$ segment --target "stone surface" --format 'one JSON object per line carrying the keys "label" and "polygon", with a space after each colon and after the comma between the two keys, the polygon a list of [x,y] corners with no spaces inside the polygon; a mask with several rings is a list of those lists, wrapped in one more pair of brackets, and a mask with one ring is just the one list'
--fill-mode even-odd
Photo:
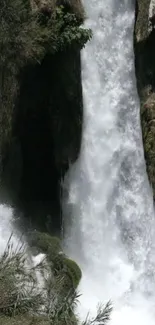
{"label": "stone surface", "polygon": [[154,9],[154,1],[146,0],[138,0],[139,8],[136,25],[135,32],[135,60],[138,90],[140,98],[141,106],[141,114],[142,130],[144,147],[144,151],[146,162],[147,169],[149,180],[153,190],[154,197],[155,199],[155,60],[154,62],[155,54],[155,29],[150,24],[149,18],[153,15]]}

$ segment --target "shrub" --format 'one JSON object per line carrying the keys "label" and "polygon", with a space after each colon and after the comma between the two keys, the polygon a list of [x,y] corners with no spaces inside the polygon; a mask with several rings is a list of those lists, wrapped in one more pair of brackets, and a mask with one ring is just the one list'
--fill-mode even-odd
{"label": "shrub", "polygon": [[40,308],[43,302],[40,292],[36,288],[37,279],[36,276],[35,271],[31,268],[26,267],[26,259],[24,251],[20,248],[17,252],[13,251],[13,248],[9,240],[6,251],[4,253],[0,258],[0,314],[2,314],[10,316],[14,316],[18,314],[21,314],[32,311],[36,311],[37,312]]}
{"label": "shrub", "polygon": [[73,0],[75,1],[69,0],[49,0],[45,1],[39,0],[31,0],[32,9],[34,10],[38,10],[48,14],[54,11],[56,7],[64,6],[66,12],[68,12],[74,14],[79,22],[79,24],[83,23],[83,22],[85,18],[85,14],[83,6],[81,0]]}
{"label": "shrub", "polygon": [[106,325],[109,320],[110,320],[110,316],[113,308],[112,307],[110,300],[106,305],[101,304],[98,306],[97,313],[96,317],[92,318],[89,317],[89,313],[86,319],[83,324],[84,325],[96,325],[94,324],[102,325]]}
{"label": "shrub", "polygon": [[[55,276],[54,276],[47,263],[42,263],[36,267],[30,265],[26,259],[29,256],[24,254],[27,252],[23,250],[23,247],[13,250],[10,237],[5,253],[0,258],[0,324],[7,325],[65,325],[77,325],[79,322],[75,314],[79,296],[73,286],[67,291],[63,290],[66,279],[61,272]],[[110,303],[105,306],[99,306],[97,316],[93,319],[88,317],[82,325],[90,325],[92,324],[105,325],[109,319],[111,310],[112,310]],[[67,268],[67,272],[71,270],[71,277],[73,277],[73,283],[77,275],[81,277],[81,271],[73,261],[66,258],[64,258]],[[44,281],[44,285],[40,286],[41,276]],[[39,271],[39,279],[37,276]]]}
{"label": "shrub", "polygon": [[[46,324],[46,320],[54,320],[56,321],[61,313],[61,320],[68,315],[68,311],[72,309],[73,304],[76,298],[76,291],[69,292],[67,296],[65,295],[61,296],[64,278],[61,274],[53,277],[52,270],[48,267],[48,263],[43,262],[36,266],[26,259],[28,257],[25,250],[22,247],[14,251],[10,239],[5,252],[0,258],[0,320],[5,319],[9,325],[10,319],[19,320],[19,325],[22,319],[25,324],[29,324],[24,319],[26,314],[26,319],[30,319],[32,324],[36,324],[36,318],[32,320],[33,315],[40,316],[40,319],[41,324]],[[45,317],[41,317],[40,315]]]}
{"label": "shrub", "polygon": [[[75,15],[80,24],[83,23],[83,22],[85,18],[85,14],[84,9],[82,3],[82,1],[80,0],[73,0],[75,1],[69,0],[62,0],[64,1],[60,1],[64,6],[66,9],[67,7],[67,11]],[[60,2],[58,1],[57,1],[58,4]]]}
{"label": "shrub", "polygon": [[85,42],[90,38],[92,32],[79,27],[78,19],[74,13],[66,13],[63,6],[56,7],[49,17],[46,18],[41,12],[37,12],[33,13],[29,4],[29,0],[1,0],[0,5],[0,46],[1,50],[0,57],[0,65],[2,66],[7,65],[11,73],[16,73],[18,68],[30,61],[40,63],[46,52],[54,53],[65,48],[73,42],[76,41],[79,46],[83,47]]}

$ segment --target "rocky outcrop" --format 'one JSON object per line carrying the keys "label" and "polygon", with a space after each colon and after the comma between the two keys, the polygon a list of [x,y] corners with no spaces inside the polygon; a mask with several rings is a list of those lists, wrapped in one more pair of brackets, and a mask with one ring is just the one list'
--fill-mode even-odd
{"label": "rocky outcrop", "polygon": [[[60,229],[61,223],[60,198],[61,188],[61,183],[70,163],[74,162],[78,156],[80,148],[82,120],[82,95],[80,65],[80,50],[70,50],[65,53],[59,53],[53,56],[46,56],[41,65],[27,67],[22,75],[22,79],[18,101],[16,116],[14,123],[13,135],[20,147],[22,162],[22,169],[20,187],[18,194],[18,198],[23,205],[22,209],[26,209],[26,214],[33,215],[33,220],[35,217],[38,224],[40,219],[41,230],[45,224],[45,215],[53,217],[48,225],[49,229]],[[8,179],[12,180],[13,175]]]}
{"label": "rocky outcrop", "polygon": [[154,195],[155,197],[155,92],[152,92],[148,97],[144,104],[142,106],[141,117],[142,115],[142,122],[143,136],[145,153],[147,168],[149,179],[153,189]]}
{"label": "rocky outcrop", "polygon": [[[85,30],[79,26],[84,18],[84,11],[80,0],[72,2],[68,0],[32,0],[31,4],[22,0],[13,1],[13,9],[9,9],[11,0],[7,0],[7,11],[12,13],[12,30],[8,28],[9,20],[6,20],[6,29],[4,29],[4,39],[11,39],[11,43],[0,54],[0,84],[1,88],[0,105],[0,116],[1,128],[0,135],[1,175],[1,199],[6,200],[6,195],[29,219],[31,225],[36,226],[40,229],[58,232],[61,227],[61,210],[60,206],[61,182],[68,168],[69,164],[74,162],[78,156],[80,148],[82,117],[82,101],[80,51],[91,35],[90,31]],[[11,78],[6,74],[11,71]],[[7,66],[11,66],[11,70],[7,70]],[[21,24],[23,18],[25,23]],[[0,26],[0,30],[5,26]]]}
{"label": "rocky outcrop", "polygon": [[154,197],[155,199],[155,63],[154,59],[155,55],[155,38],[154,19],[154,15],[153,2],[149,0],[138,0],[139,8],[136,25],[135,32],[135,59],[137,79],[138,90],[140,98],[141,106],[141,116],[144,150],[145,156],[148,175],[153,191]]}
{"label": "rocky outcrop", "polygon": [[136,0],[136,9],[137,15],[135,32],[136,36],[137,43],[138,42],[145,39],[148,35],[148,19],[150,3],[150,0]]}

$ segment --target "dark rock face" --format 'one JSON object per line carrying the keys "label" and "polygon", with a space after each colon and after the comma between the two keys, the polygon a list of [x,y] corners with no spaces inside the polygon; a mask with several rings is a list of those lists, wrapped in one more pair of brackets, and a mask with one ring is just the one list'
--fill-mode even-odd
{"label": "dark rock face", "polygon": [[137,41],[139,42],[139,41],[144,39],[147,38],[148,34],[149,34],[148,29],[148,18],[149,14],[150,0],[135,0],[136,12],[136,20],[135,33]]}
{"label": "dark rock face", "polygon": [[[91,36],[91,30],[80,27],[86,17],[81,0],[21,0],[17,1],[11,0],[4,0],[0,6],[1,19],[0,28],[3,36],[1,40],[0,73],[0,176],[1,180],[0,193],[0,202],[13,204],[17,211],[17,216],[21,214],[25,216],[24,225],[28,223],[28,227],[56,233],[60,233],[61,225],[61,183],[70,163],[75,162],[79,153],[81,141],[82,117],[82,99],[81,78],[80,51]],[[7,2],[6,7],[3,2]]]}
{"label": "dark rock face", "polygon": [[148,175],[153,191],[154,199],[155,197],[155,123],[154,125],[155,117],[155,63],[154,59],[155,55],[155,46],[154,48],[155,40],[155,32],[154,28],[145,41],[140,44],[141,54],[139,56],[140,60],[138,68],[139,74],[139,89],[141,101],[141,117],[143,136],[144,150],[145,156]]}
{"label": "dark rock face", "polygon": [[137,20],[139,11],[139,7],[138,0],[136,0],[135,3],[135,23]]}
{"label": "dark rock face", "polygon": [[155,39],[154,18],[149,19],[149,12],[150,0],[138,0],[139,8],[136,24],[135,31],[135,60],[137,80],[138,90],[140,98],[141,106],[141,117],[143,138],[145,159],[146,159],[146,164],[149,180],[153,190],[153,194],[155,199],[155,123],[154,125],[155,117],[155,60],[154,62],[155,54]]}
{"label": "dark rock face", "polygon": [[138,12],[135,29],[135,45],[136,67],[136,71],[137,77],[138,89],[141,99],[148,96],[146,93],[149,86],[154,87],[154,72],[155,68],[154,61],[154,42],[155,34],[153,29],[149,31],[150,24],[149,17],[149,12],[150,0],[139,0],[138,3],[139,3],[138,8]]}
{"label": "dark rock face", "polygon": [[[31,66],[26,67],[21,76],[19,96],[17,101],[13,126],[13,136],[20,149],[20,154],[16,155],[17,146],[13,146],[5,162],[4,175],[4,183],[6,183],[9,189],[11,187],[19,207],[31,220],[32,224],[37,224],[42,229],[48,229],[50,231],[59,232],[61,227],[61,208],[60,204],[61,194],[61,182],[65,173],[68,169],[69,163],[73,163],[76,159],[80,149],[82,117],[82,99],[80,59],[80,54],[79,50],[71,50],[52,56],[46,56],[41,65]],[[18,186],[14,183],[15,173],[18,180]],[[20,175],[17,177],[19,173],[19,164],[20,166]],[[9,168],[14,165],[17,167]]]}

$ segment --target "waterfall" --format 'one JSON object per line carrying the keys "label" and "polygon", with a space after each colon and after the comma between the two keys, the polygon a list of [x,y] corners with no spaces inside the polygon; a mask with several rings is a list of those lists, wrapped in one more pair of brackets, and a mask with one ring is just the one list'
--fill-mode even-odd
{"label": "waterfall", "polygon": [[23,239],[17,230],[14,226],[13,219],[13,209],[10,207],[9,206],[0,204],[0,254],[3,254],[6,248],[7,248],[7,244],[11,236],[11,242],[13,245],[14,249],[16,249],[20,248],[21,245],[24,244]]}
{"label": "waterfall", "polygon": [[67,253],[77,261],[81,267],[83,276],[79,289],[82,294],[79,311],[81,319],[89,312],[95,313],[97,303],[112,300],[114,308],[111,318],[110,325],[138,325],[153,325],[155,317],[155,220],[152,193],[148,182],[144,157],[140,121],[140,106],[137,92],[134,63],[133,39],[134,17],[134,5],[133,0],[85,0],[84,4],[87,16],[85,26],[91,28],[93,32],[93,37],[82,52],[82,72],[84,111],[83,132],[81,150],[78,160],[71,167],[65,179],[64,184],[66,198],[64,200],[64,213],[67,220],[65,230],[65,244]]}

